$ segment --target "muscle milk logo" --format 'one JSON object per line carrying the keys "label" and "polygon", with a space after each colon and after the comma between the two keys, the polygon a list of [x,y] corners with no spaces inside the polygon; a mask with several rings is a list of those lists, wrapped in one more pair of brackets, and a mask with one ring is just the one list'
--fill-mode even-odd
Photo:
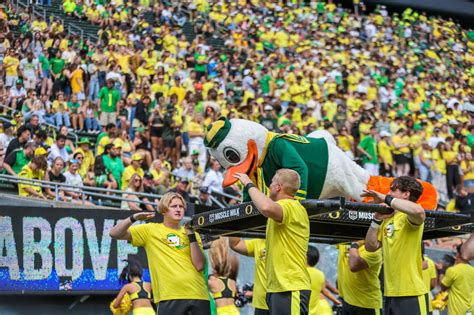
{"label": "muscle milk logo", "polygon": [[373,213],[366,212],[350,211],[349,210],[348,215],[349,219],[354,220],[361,219],[372,220],[373,216]]}

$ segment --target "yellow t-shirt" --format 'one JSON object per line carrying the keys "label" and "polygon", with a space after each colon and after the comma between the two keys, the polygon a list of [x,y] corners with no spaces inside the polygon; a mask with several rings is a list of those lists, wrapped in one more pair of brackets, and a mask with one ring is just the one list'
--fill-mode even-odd
{"label": "yellow t-shirt", "polygon": [[381,140],[378,144],[378,152],[381,159],[383,163],[387,163],[388,165],[392,165],[393,163],[392,150],[391,146],[389,146],[385,140]]}
{"label": "yellow t-shirt", "polygon": [[81,167],[82,172],[80,174],[88,172],[86,171],[91,171],[95,162],[95,158],[94,155],[90,149],[86,152],[82,149],[81,148],[77,148],[75,152],[76,153],[81,153],[83,156],[83,161]]}
{"label": "yellow t-shirt", "polygon": [[380,227],[378,238],[382,245],[382,251],[384,267],[384,296],[392,297],[425,295],[428,292],[423,282],[422,271],[422,265],[421,244],[424,226],[424,223],[420,225],[415,225],[410,222],[407,215],[401,212],[396,212],[394,216],[385,220]]}
{"label": "yellow t-shirt", "polygon": [[442,285],[449,288],[448,305],[448,315],[455,315],[466,314],[468,310],[474,310],[474,268],[468,264],[460,263],[446,269],[445,277],[441,280]]}
{"label": "yellow t-shirt", "polygon": [[350,151],[351,149],[351,143],[353,143],[354,139],[351,135],[346,135],[348,136],[337,136],[337,142],[339,147],[344,151]]}
{"label": "yellow t-shirt", "polygon": [[3,61],[3,65],[11,65],[7,68],[5,68],[5,72],[6,76],[18,76],[18,69],[20,62],[18,58],[10,56],[6,56]]}
{"label": "yellow t-shirt", "polygon": [[134,174],[138,174],[142,179],[144,175],[144,172],[142,168],[135,169],[132,165],[130,165],[125,168],[123,173],[122,174],[121,182],[121,186],[123,190],[127,189],[129,182],[131,178]]}
{"label": "yellow t-shirt", "polygon": [[[152,287],[155,303],[162,301],[177,299],[186,299],[209,300],[209,296],[203,272],[198,272],[192,263],[190,246],[186,231],[183,226],[178,230],[167,227],[161,223],[148,223],[133,226],[129,229],[131,236],[133,246],[144,247],[147,255],[150,270]],[[196,234],[199,244],[202,250],[202,245],[198,234]]]}
{"label": "yellow t-shirt", "polygon": [[311,284],[311,292],[309,304],[309,315],[317,315],[317,307],[320,300],[320,295],[323,288],[325,284],[325,276],[323,272],[318,269],[314,267],[309,267],[308,265],[307,269],[310,278]]}
{"label": "yellow t-shirt", "polygon": [[[409,143],[410,145],[410,138],[407,136],[399,137],[401,136],[395,135],[392,139],[392,143],[394,147],[393,154],[398,154],[396,155],[402,154],[406,154],[410,152]],[[407,145],[407,146],[398,149],[397,150],[396,145]]]}
{"label": "yellow t-shirt", "polygon": [[374,252],[368,252],[363,245],[359,247],[359,255],[367,264],[369,268],[355,272],[351,272],[349,262],[349,245],[338,245],[339,252],[338,261],[338,288],[341,296],[345,301],[351,305],[363,308],[374,309],[382,309],[382,295],[378,276],[380,272],[382,261],[382,253],[381,249]]}
{"label": "yellow t-shirt", "polygon": [[[42,180],[44,179],[44,171],[40,170],[33,171],[30,167],[29,163],[22,168],[22,169],[19,174],[18,173],[19,178],[31,179]],[[42,195],[42,187],[39,185],[35,185],[31,183],[19,183],[18,186],[19,191],[19,195],[23,197],[27,197],[31,195],[24,189],[27,188],[32,188],[38,193]]]}
{"label": "yellow t-shirt", "polygon": [[314,314],[311,309],[309,314],[326,315],[333,315],[333,312],[331,307],[329,303],[326,299],[322,298],[324,299],[320,299],[316,307],[315,312]]}
{"label": "yellow t-shirt", "polygon": [[54,100],[52,104],[52,109],[54,113],[62,113],[66,112],[68,107],[67,108],[67,103],[65,101],[61,102],[57,100]]}
{"label": "yellow t-shirt", "polygon": [[266,294],[267,292],[266,285],[265,262],[266,258],[265,239],[253,239],[244,241],[246,246],[248,256],[253,256],[255,263],[254,282],[254,286],[252,302],[253,307],[264,310],[269,310],[266,301]]}
{"label": "yellow t-shirt", "polygon": [[[461,163],[461,169],[463,170],[464,174],[464,180],[474,180],[474,160],[472,160],[468,162],[464,160]],[[467,170],[470,168],[470,171]]]}
{"label": "yellow t-shirt", "polygon": [[[422,270],[423,280],[424,283],[428,292],[431,291],[431,279],[436,278],[437,278],[436,268],[434,262],[428,256],[424,256],[424,260],[427,262],[428,266],[427,268]],[[431,303],[432,299],[430,295],[429,296],[429,311],[432,312],[432,307]]]}
{"label": "yellow t-shirt", "polygon": [[73,93],[80,93],[84,87],[83,74],[82,70],[77,69],[72,74],[71,80],[70,78],[71,89]]}
{"label": "yellow t-shirt", "polygon": [[97,153],[96,151],[97,156],[102,155],[104,151],[106,145],[110,143],[111,140],[109,136],[105,136],[101,138],[97,146]]}
{"label": "yellow t-shirt", "polygon": [[284,199],[276,202],[283,208],[283,221],[279,223],[269,218],[267,222],[266,233],[266,249],[267,253],[266,262],[267,288],[267,292],[279,292],[305,290],[310,290],[311,286],[308,272],[306,266],[306,254],[308,245],[310,228],[309,225],[309,219],[306,211],[299,201],[291,199]]}

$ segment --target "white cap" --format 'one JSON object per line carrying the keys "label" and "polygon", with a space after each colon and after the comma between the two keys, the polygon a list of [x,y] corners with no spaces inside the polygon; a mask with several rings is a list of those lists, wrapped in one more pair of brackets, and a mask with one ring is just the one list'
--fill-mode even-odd
{"label": "white cap", "polygon": [[269,105],[265,105],[264,110],[273,110],[273,106]]}
{"label": "white cap", "polygon": [[384,130],[383,129],[380,133],[380,137],[390,137],[391,135],[392,134]]}

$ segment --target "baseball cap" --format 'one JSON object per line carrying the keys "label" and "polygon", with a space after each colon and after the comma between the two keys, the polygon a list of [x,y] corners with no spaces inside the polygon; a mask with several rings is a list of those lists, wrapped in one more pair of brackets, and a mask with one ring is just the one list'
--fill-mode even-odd
{"label": "baseball cap", "polygon": [[46,149],[42,147],[39,147],[35,149],[34,154],[35,156],[46,155],[47,153]]}
{"label": "baseball cap", "polygon": [[145,179],[153,179],[153,177],[151,173],[147,172],[146,172],[143,177]]}
{"label": "baseball cap", "polygon": [[91,143],[89,139],[85,137],[82,137],[78,142],[79,146],[81,144],[88,144],[90,145]]}
{"label": "baseball cap", "polygon": [[135,161],[139,161],[143,160],[142,156],[140,154],[136,153],[132,155],[132,160]]}
{"label": "baseball cap", "polygon": [[384,130],[380,132],[380,137],[390,137],[391,135],[392,134],[388,132]]}
{"label": "baseball cap", "polygon": [[193,149],[191,155],[199,155],[200,153],[201,152],[197,149]]}
{"label": "baseball cap", "polygon": [[203,186],[199,188],[199,191],[202,193],[208,194],[210,193],[209,191],[209,187],[205,186]]}

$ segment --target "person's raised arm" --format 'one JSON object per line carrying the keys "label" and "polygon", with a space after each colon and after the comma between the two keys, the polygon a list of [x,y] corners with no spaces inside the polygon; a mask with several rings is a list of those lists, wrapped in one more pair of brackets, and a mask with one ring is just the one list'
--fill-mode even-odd
{"label": "person's raised arm", "polygon": [[150,212],[139,212],[141,213],[136,213],[132,215],[132,216],[120,221],[111,229],[109,234],[113,239],[120,240],[124,240],[131,241],[131,235],[129,229],[134,222],[132,222],[132,217],[134,221],[143,220],[147,220],[154,217],[156,213]]}
{"label": "person's raised arm", "polygon": [[201,271],[205,269],[206,263],[206,259],[202,250],[198,242],[196,237],[196,233],[187,225],[185,226],[190,244],[191,254],[191,259],[193,264],[197,271]]}
{"label": "person's raised arm", "polygon": [[350,248],[349,249],[349,264],[351,272],[356,272],[369,268],[369,266],[365,260],[360,256],[359,251],[359,246],[364,246],[357,243],[352,243]]}
{"label": "person's raised arm", "polygon": [[404,213],[408,216],[408,220],[415,225],[422,225],[426,217],[425,210],[419,205],[412,201],[398,198],[394,198],[390,196],[390,200],[386,200],[387,195],[371,190],[364,190],[364,193],[360,195],[363,197],[370,197],[374,198],[375,203],[383,203],[387,201],[390,201],[389,207],[400,212]]}
{"label": "person's raised arm", "polygon": [[[263,216],[270,218],[280,223],[283,221],[283,208],[279,204],[268,197],[257,188],[254,186],[248,188],[248,192],[250,196],[256,207]],[[245,188],[249,184],[253,184],[247,174],[241,173],[237,173],[233,176],[238,179],[239,179]]]}
{"label": "person's raised arm", "polygon": [[229,245],[231,249],[240,254],[246,256],[248,256],[248,251],[244,240],[243,240],[239,237],[229,237]]}

